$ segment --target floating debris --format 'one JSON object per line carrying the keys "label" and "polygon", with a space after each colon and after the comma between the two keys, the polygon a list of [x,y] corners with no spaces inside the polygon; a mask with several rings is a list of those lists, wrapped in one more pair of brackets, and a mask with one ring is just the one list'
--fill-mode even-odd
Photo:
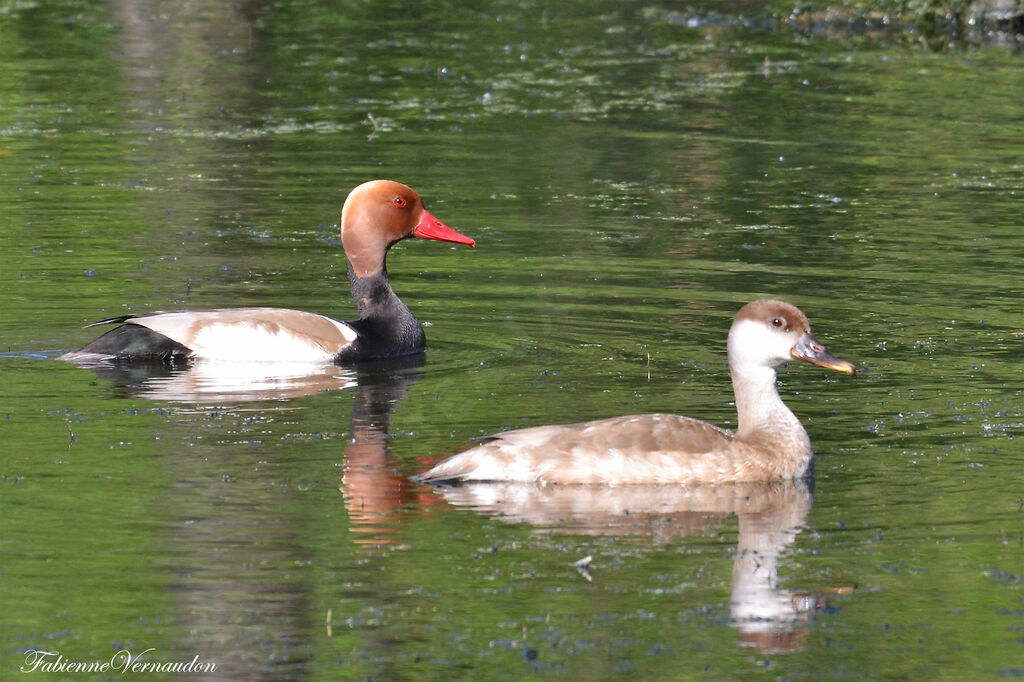
{"label": "floating debris", "polygon": [[588,555],[576,561],[573,565],[576,569],[588,582],[592,580],[592,576],[590,573],[589,568],[592,562],[592,555]]}

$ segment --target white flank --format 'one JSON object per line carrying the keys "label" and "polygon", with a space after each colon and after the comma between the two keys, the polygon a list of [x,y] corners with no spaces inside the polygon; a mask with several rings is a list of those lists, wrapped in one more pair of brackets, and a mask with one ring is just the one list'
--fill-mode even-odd
{"label": "white flank", "polygon": [[356,331],[343,322],[341,322],[332,318],[324,317],[329,321],[340,331],[347,340],[347,343],[351,343],[355,341],[357,337]]}
{"label": "white flank", "polygon": [[[250,323],[214,324],[203,325],[190,344],[196,359],[243,362],[285,360],[289,362],[329,362],[333,357],[332,353],[319,344],[286,329],[270,332],[264,325]],[[345,327],[346,337],[355,335],[352,330]]]}

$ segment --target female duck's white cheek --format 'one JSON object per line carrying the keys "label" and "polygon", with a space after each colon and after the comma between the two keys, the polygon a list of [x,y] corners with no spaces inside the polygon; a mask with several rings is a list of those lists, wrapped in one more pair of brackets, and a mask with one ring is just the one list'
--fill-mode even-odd
{"label": "female duck's white cheek", "polygon": [[777,361],[782,361],[790,359],[790,351],[796,340],[792,334],[753,320],[744,320],[735,324],[729,335],[728,345],[730,358],[737,364],[764,364],[766,359]]}

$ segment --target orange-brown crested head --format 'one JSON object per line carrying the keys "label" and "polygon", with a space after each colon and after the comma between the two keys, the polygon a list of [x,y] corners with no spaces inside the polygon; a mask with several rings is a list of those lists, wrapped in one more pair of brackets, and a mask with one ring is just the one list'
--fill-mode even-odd
{"label": "orange-brown crested head", "polygon": [[791,359],[798,359],[843,373],[853,374],[855,370],[853,365],[834,356],[813,336],[807,316],[794,305],[778,300],[758,300],[743,306],[735,317],[729,336],[729,348],[730,362],[736,364],[768,366],[773,367]]}
{"label": "orange-brown crested head", "polygon": [[408,186],[391,180],[374,180],[359,185],[348,194],[341,213],[341,237],[344,250],[355,275],[360,278],[381,271],[387,251],[395,242],[410,236],[466,244],[475,247],[475,242],[448,227],[425,209],[420,195]]}

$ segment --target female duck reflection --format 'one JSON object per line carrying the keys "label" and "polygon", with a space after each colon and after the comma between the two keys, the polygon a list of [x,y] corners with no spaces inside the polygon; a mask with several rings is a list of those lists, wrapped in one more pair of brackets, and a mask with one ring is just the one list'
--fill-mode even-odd
{"label": "female duck reflection", "polygon": [[[731,625],[739,632],[742,642],[765,653],[798,651],[809,632],[808,625],[824,605],[823,595],[782,589],[778,585],[779,555],[792,543],[804,525],[812,502],[812,491],[808,480],[790,480],[767,483],[740,483],[715,486],[541,486],[517,483],[495,483],[435,488],[434,492],[453,505],[468,507],[508,523],[529,523],[540,533],[556,533],[573,535],[650,536],[657,545],[688,536],[709,534],[717,524],[735,514],[739,521],[739,537],[733,567],[730,601]],[[853,588],[841,587],[825,591],[846,594]]]}

